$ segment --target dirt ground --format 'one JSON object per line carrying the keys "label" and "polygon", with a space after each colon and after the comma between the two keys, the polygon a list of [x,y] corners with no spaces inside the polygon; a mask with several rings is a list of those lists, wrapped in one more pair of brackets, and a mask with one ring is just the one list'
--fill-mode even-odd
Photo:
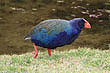
{"label": "dirt ground", "polygon": [[[0,3],[0,54],[21,54],[27,52],[31,52],[33,51],[33,47],[31,42],[30,41],[26,41],[25,42],[24,37],[29,30],[34,26],[36,25],[41,21],[48,19],[55,19],[57,18],[69,20],[74,18],[81,17],[82,17],[88,20],[90,23],[92,27],[92,29],[83,29],[83,30],[79,38],[72,44],[71,45],[62,47],[56,49],[63,50],[68,49],[72,49],[76,47],[88,47],[98,49],[109,49],[110,39],[110,2],[105,1],[103,0],[99,2],[98,0],[90,0],[92,1],[84,0],[64,0],[60,1],[56,0],[27,0],[29,1],[23,0],[1,0]],[[43,48],[39,47],[39,50],[40,48],[43,52]]]}

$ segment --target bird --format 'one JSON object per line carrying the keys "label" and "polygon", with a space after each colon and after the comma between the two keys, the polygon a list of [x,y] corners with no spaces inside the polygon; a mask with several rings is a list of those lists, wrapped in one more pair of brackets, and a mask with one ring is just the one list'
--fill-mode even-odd
{"label": "bird", "polygon": [[30,39],[33,44],[35,53],[34,58],[36,58],[38,54],[37,47],[38,46],[45,48],[49,49],[48,50],[48,55],[51,56],[51,49],[56,49],[54,48],[60,47],[66,45],[68,45],[74,42],[79,36],[83,28],[91,28],[91,26],[87,20],[83,18],[75,18],[71,20],[59,19],[51,19],[45,20],[41,22],[35,26],[28,32],[24,38],[24,40],[26,40]]}

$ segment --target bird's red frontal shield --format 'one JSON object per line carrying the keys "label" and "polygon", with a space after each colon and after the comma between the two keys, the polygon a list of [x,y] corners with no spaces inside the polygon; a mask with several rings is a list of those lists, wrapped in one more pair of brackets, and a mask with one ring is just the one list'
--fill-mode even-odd
{"label": "bird's red frontal shield", "polygon": [[91,28],[91,26],[88,21],[84,19],[85,22],[84,27],[85,28]]}

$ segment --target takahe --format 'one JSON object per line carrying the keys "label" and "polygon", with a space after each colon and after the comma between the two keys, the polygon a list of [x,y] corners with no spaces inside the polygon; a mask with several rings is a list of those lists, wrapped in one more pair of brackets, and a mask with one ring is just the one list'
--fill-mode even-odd
{"label": "takahe", "polygon": [[36,58],[38,54],[37,47],[38,46],[45,47],[43,48],[48,48],[48,53],[50,57],[51,55],[51,49],[56,49],[54,48],[70,44],[73,42],[74,42],[75,39],[79,37],[77,36],[79,36],[82,29],[83,28],[91,28],[90,24],[83,18],[76,18],[71,20],[55,19],[51,19],[40,22],[39,24],[32,28],[32,30],[25,36],[25,40],[30,39],[31,39],[32,42],[34,46],[35,52],[34,58]]}

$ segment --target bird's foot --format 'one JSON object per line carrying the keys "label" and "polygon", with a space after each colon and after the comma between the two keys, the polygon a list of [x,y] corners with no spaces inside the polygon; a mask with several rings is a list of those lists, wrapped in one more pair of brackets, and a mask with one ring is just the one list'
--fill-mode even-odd
{"label": "bird's foot", "polygon": [[48,52],[49,56],[51,56],[51,49],[49,47]]}
{"label": "bird's foot", "polygon": [[36,58],[38,54],[39,53],[35,53],[34,58]]}

